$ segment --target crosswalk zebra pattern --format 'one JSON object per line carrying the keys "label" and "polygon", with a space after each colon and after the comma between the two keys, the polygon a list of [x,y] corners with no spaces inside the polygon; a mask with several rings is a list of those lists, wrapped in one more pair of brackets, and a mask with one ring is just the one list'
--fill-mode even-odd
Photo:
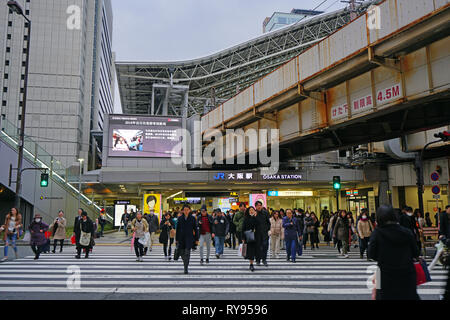
{"label": "crosswalk zebra pattern", "polygon": [[[368,279],[376,263],[360,259],[358,249],[353,249],[348,259],[339,259],[335,248],[325,247],[312,251],[305,250],[303,256],[297,259],[297,263],[287,262],[283,251],[278,259],[268,259],[269,267],[257,266],[254,273],[249,271],[249,262],[237,256],[237,250],[225,249],[224,258],[216,259],[213,246],[209,265],[200,265],[199,250],[192,252],[188,275],[183,274],[183,266],[181,261],[165,261],[162,249],[159,245],[144,258],[144,262],[136,262],[136,257],[129,247],[117,246],[96,246],[89,259],[75,259],[74,248],[66,248],[64,253],[42,255],[36,262],[33,256],[0,264],[0,298],[8,298],[8,295],[26,297],[27,293],[44,293],[61,297],[65,294],[145,294],[150,299],[161,294],[174,294],[181,298],[194,299],[196,294],[215,294],[214,298],[221,298],[220,294],[239,295],[248,299],[265,297],[269,298],[282,295],[295,299],[300,297],[309,298],[331,297],[336,299],[355,297],[362,299],[370,299],[371,291],[367,286]],[[438,267],[430,272],[433,281],[419,287],[418,292],[423,299],[438,299],[445,285],[447,273],[442,267]],[[80,271],[80,288],[68,288],[68,280],[71,274],[68,268],[77,266]]]}

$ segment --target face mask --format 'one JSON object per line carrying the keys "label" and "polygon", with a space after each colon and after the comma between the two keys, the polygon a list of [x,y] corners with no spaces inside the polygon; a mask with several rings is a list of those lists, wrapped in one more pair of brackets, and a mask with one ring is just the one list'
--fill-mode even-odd
{"label": "face mask", "polygon": [[307,213],[306,217],[310,217],[309,213],[308,215]]}
{"label": "face mask", "polygon": [[408,213],[406,214],[410,217],[413,216],[413,213],[406,212]]}
{"label": "face mask", "polygon": [[362,218],[365,219],[368,217],[365,215],[363,215]]}
{"label": "face mask", "polygon": [[40,223],[41,221],[41,219],[35,219],[36,223]]}

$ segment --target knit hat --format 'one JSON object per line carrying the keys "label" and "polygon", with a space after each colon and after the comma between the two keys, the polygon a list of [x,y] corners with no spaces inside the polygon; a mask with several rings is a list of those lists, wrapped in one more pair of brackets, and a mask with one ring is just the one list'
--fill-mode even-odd
{"label": "knit hat", "polygon": [[206,205],[202,205],[201,209],[199,210],[203,210],[207,211],[207,209]]}

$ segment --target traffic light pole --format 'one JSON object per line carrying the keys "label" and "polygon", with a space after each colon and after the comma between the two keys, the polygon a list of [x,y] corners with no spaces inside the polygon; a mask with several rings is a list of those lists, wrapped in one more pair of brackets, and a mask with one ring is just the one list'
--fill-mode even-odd
{"label": "traffic light pole", "polygon": [[337,212],[339,212],[339,190],[336,190],[336,198],[337,208]]}

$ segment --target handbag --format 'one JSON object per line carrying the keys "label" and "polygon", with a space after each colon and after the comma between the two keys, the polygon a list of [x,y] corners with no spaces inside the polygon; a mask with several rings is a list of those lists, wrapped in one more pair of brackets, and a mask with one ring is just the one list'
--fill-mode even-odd
{"label": "handbag", "polygon": [[91,243],[91,233],[84,232],[81,230],[80,240],[79,242],[81,246],[86,246],[86,247],[90,245]]}
{"label": "handbag", "polygon": [[248,230],[244,232],[244,237],[245,235],[246,241],[247,243],[251,243],[255,242],[255,232],[252,230]]}
{"label": "handbag", "polygon": [[151,233],[147,232],[144,234],[144,238],[139,239],[138,242],[144,246],[144,247],[148,247],[148,245],[150,238],[150,234]]}
{"label": "handbag", "polygon": [[243,244],[241,244],[240,243],[239,248],[237,253],[238,257],[242,257],[242,254]]}
{"label": "handbag", "polygon": [[174,260],[177,261],[178,261],[180,257],[184,254],[184,249],[181,249],[178,244],[175,249],[174,256]]}
{"label": "handbag", "polygon": [[303,241],[298,239],[297,237],[298,241],[297,239],[297,252],[298,256],[302,256],[303,252]]}
{"label": "handbag", "polygon": [[175,238],[176,232],[176,230],[175,229],[171,229],[170,232],[170,237],[171,239]]}

